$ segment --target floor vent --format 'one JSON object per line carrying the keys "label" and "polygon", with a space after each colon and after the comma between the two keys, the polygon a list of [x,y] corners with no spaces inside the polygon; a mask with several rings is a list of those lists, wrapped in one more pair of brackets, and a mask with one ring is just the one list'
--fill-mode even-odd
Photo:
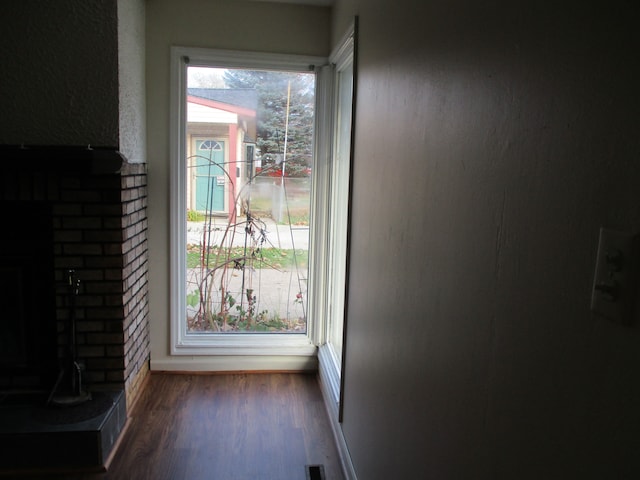
{"label": "floor vent", "polygon": [[307,480],[325,480],[325,474],[323,465],[307,465],[306,468]]}

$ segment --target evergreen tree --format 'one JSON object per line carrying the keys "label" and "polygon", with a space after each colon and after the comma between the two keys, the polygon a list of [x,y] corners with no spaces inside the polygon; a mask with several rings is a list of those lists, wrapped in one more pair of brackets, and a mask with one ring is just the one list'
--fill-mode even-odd
{"label": "evergreen tree", "polygon": [[268,168],[276,175],[281,172],[281,167],[272,167],[281,159],[284,152],[288,87],[290,82],[289,115],[285,172],[286,176],[296,177],[307,176],[312,157],[312,143],[313,131],[315,78],[313,74],[295,73],[272,71],[242,70],[229,69],[225,72],[224,77],[227,88],[254,88],[258,91],[257,134],[256,144],[262,154],[262,169]]}

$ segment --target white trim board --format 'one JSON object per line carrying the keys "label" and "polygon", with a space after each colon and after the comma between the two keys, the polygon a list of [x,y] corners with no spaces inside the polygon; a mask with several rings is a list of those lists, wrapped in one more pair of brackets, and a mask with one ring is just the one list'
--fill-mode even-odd
{"label": "white trim board", "polygon": [[333,395],[330,391],[329,383],[322,366],[319,371],[319,382],[324,401],[340,460],[344,476],[346,480],[357,480],[357,478],[345,438],[344,437],[340,423],[338,421],[338,404],[332,399]]}
{"label": "white trim board", "polygon": [[317,356],[275,356],[210,356],[206,357],[198,356],[174,356],[151,360],[151,371],[198,372],[208,372],[212,373],[250,371],[282,371],[301,372],[318,371]]}

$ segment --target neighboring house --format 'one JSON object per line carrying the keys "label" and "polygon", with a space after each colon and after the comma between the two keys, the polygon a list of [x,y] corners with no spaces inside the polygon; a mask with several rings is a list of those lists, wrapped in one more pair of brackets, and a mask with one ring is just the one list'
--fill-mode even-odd
{"label": "neighboring house", "polygon": [[189,172],[187,183],[187,209],[227,217],[233,222],[240,208],[239,192],[254,173],[256,125],[257,92],[253,89],[235,89],[189,88],[187,102],[187,149]]}

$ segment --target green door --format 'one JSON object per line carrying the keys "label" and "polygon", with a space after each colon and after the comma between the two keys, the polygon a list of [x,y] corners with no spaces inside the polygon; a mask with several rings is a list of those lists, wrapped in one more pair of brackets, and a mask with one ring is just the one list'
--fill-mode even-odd
{"label": "green door", "polygon": [[206,212],[224,212],[224,197],[226,178],[224,170],[224,142],[212,140],[196,140],[196,177],[195,188],[196,210]]}

